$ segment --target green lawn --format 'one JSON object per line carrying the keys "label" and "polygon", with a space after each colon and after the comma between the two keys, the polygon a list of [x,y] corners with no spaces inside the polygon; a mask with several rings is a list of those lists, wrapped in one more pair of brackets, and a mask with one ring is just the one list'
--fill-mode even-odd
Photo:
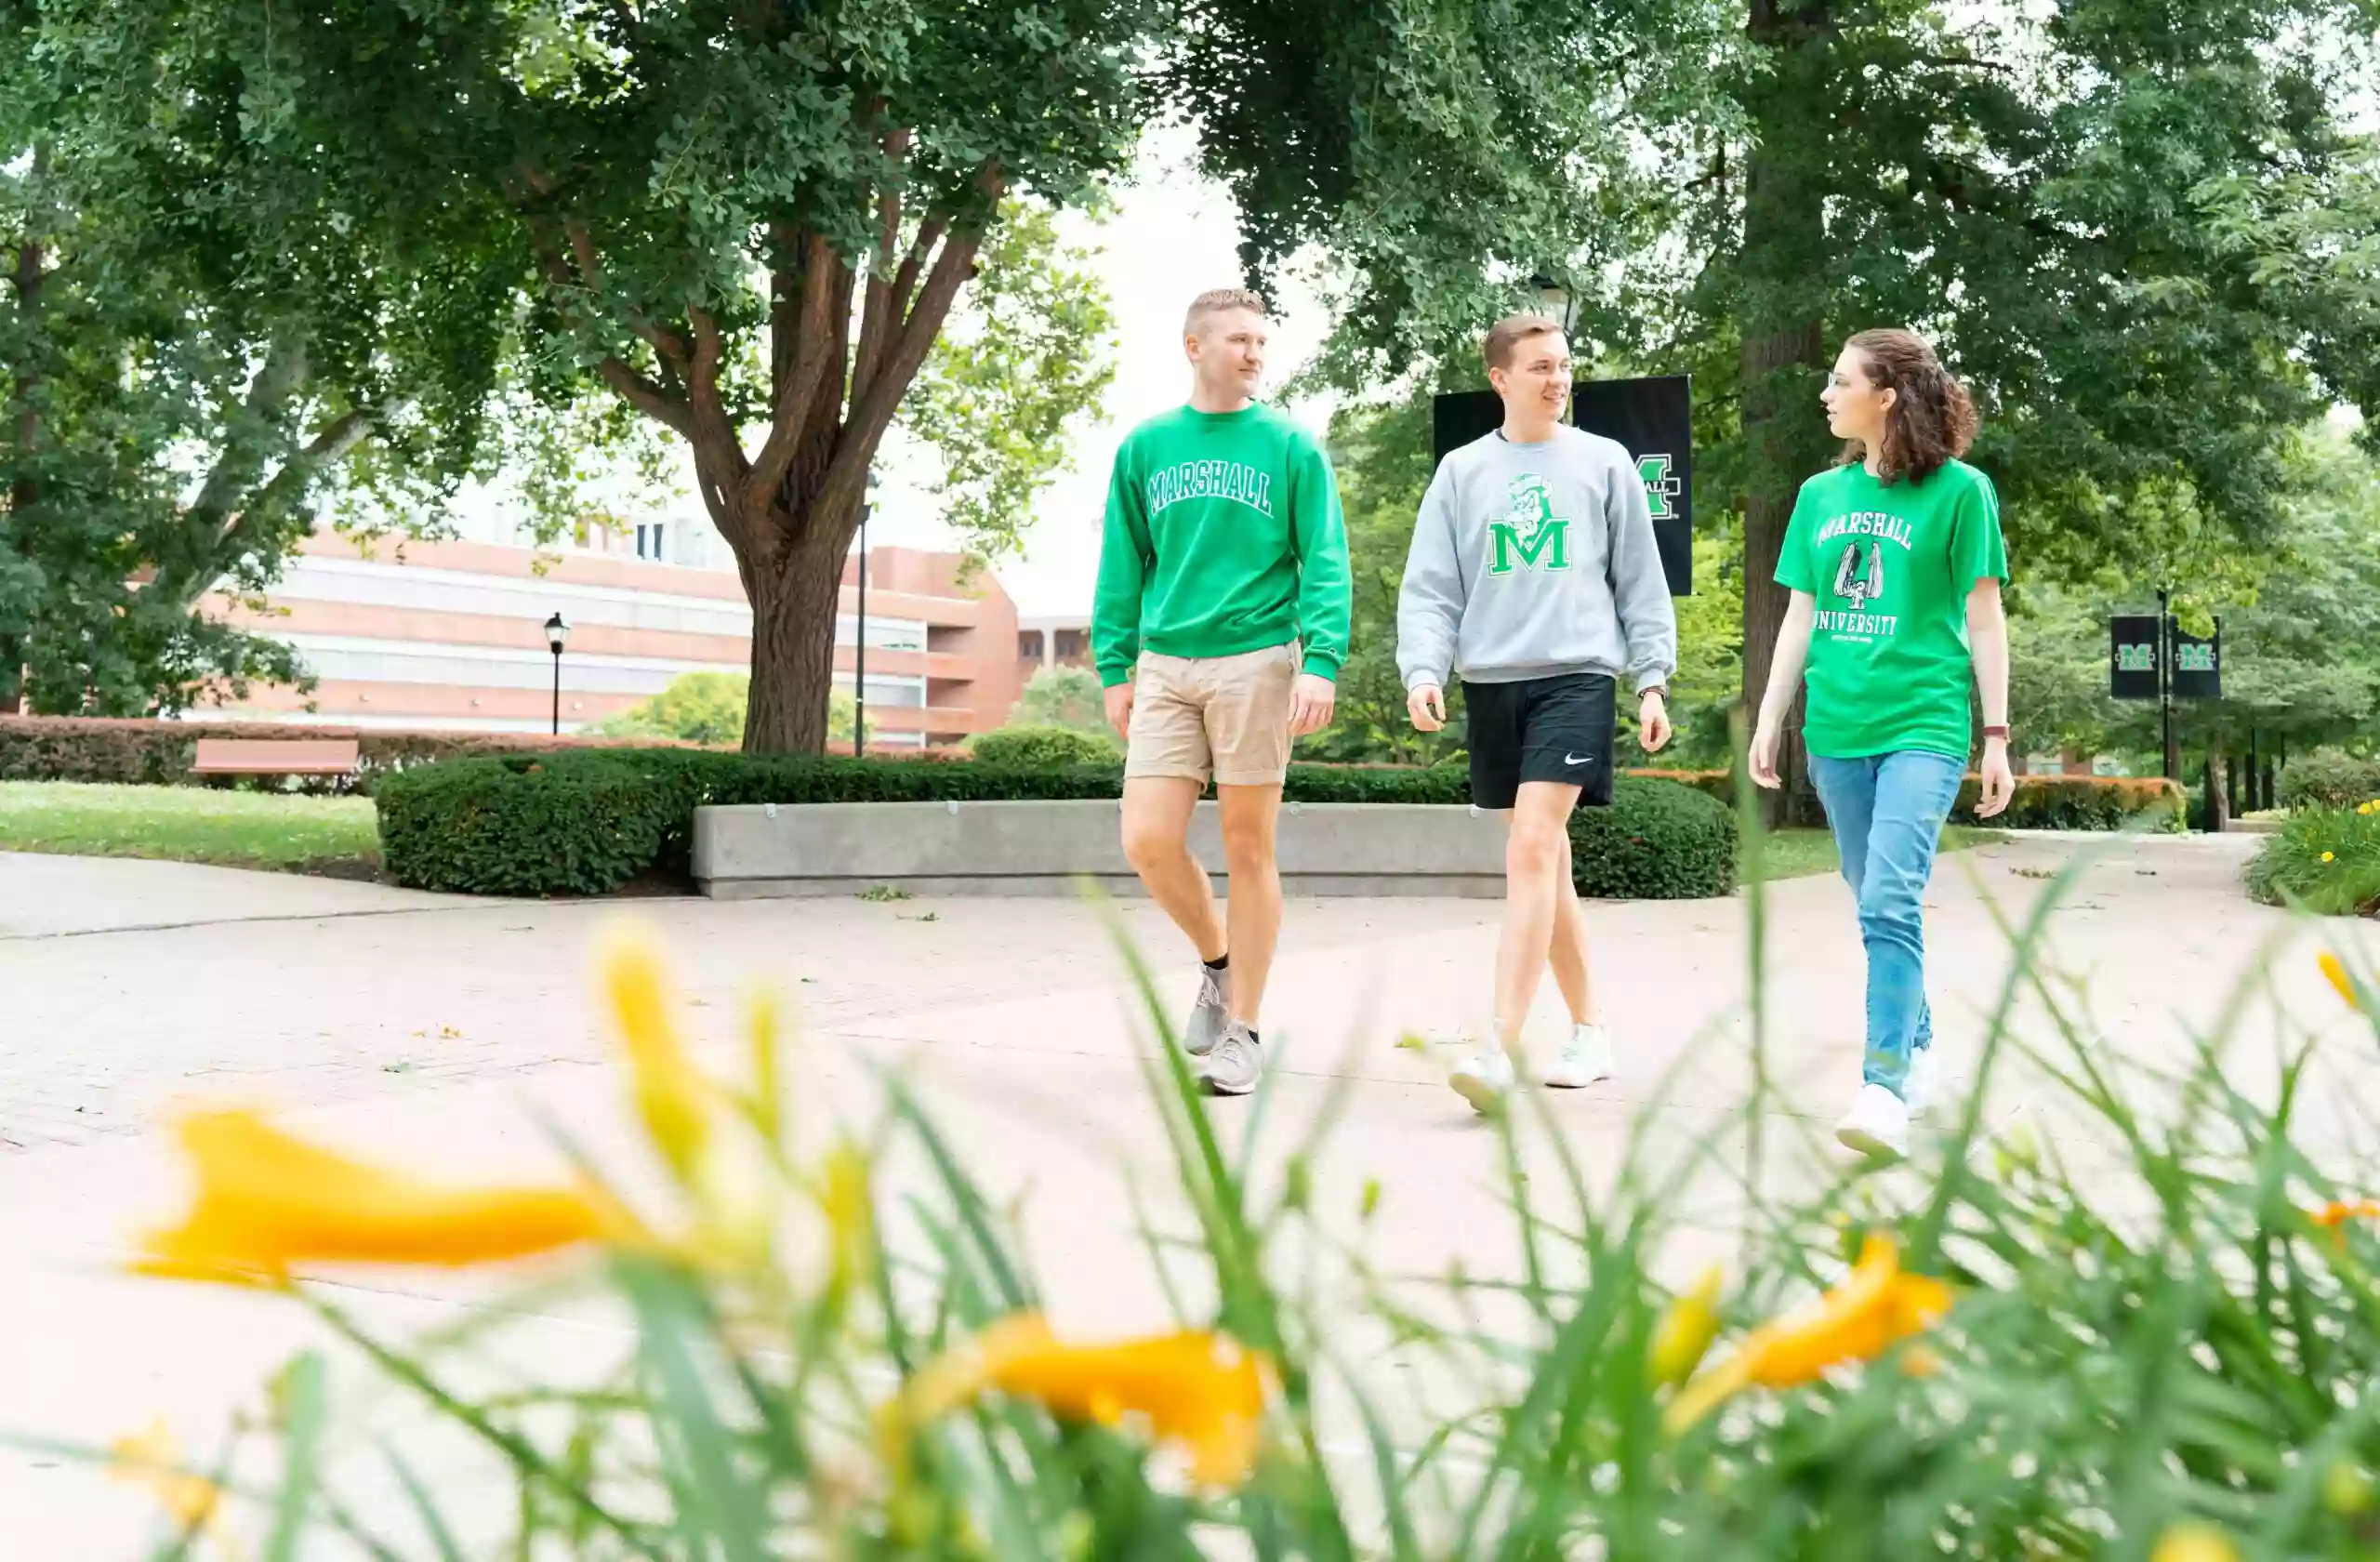
{"label": "green lawn", "polygon": [[358,876],[377,870],[378,848],[374,804],[366,798],[326,798],[195,788],[16,782],[0,784],[0,851],[148,857],[247,867],[298,868]]}
{"label": "green lawn", "polygon": [[[1840,861],[1830,831],[1823,828],[1795,828],[1770,835],[1766,845],[1767,874],[1771,880],[1838,872]],[[1948,853],[2007,839],[2003,831],[1950,825],[1944,831],[1939,850]]]}

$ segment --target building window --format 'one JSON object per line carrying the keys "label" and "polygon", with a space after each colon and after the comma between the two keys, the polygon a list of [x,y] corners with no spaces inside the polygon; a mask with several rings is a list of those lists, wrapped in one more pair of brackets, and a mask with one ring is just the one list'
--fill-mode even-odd
{"label": "building window", "polygon": [[[873,650],[920,652],[926,649],[927,625],[921,621],[877,616],[871,613],[866,624],[866,646]],[[858,643],[858,624],[855,616],[839,615],[836,626],[836,644],[853,647]]]}
{"label": "building window", "polygon": [[[928,706],[926,682],[923,678],[889,677],[882,679],[871,675],[866,682],[866,701],[870,708],[921,708]],[[850,671],[839,669],[834,674],[834,686],[848,693],[854,687]]]}
{"label": "building window", "polygon": [[635,554],[640,559],[659,562],[665,559],[664,545],[666,523],[638,523],[635,529]]}
{"label": "building window", "polygon": [[1018,636],[1018,656],[1021,661],[1038,663],[1042,655],[1042,632],[1038,630],[1021,630]]}

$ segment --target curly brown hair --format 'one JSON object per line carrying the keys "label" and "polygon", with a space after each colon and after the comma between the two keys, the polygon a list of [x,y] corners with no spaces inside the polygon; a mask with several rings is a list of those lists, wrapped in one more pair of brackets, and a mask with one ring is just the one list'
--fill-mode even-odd
{"label": "curly brown hair", "polygon": [[[1943,366],[1931,345],[1913,332],[1896,328],[1864,330],[1851,337],[1846,345],[1863,357],[1871,387],[1895,390],[1877,462],[1880,479],[1888,484],[1900,481],[1921,483],[1950,459],[1964,455],[1973,442],[1979,419],[1966,389]],[[1868,453],[1862,441],[1848,441],[1842,458],[1846,464],[1864,460]]]}

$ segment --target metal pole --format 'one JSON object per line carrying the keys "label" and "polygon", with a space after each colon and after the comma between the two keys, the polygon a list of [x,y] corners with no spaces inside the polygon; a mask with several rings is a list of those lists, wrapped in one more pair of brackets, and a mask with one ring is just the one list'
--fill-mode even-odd
{"label": "metal pole", "polygon": [[558,736],[561,684],[562,648],[556,647],[553,653],[553,692],[550,734]]}
{"label": "metal pole", "polygon": [[860,556],[858,573],[857,640],[855,651],[854,700],[855,712],[853,749],[854,757],[865,757],[865,669],[867,571],[868,564],[866,529],[870,505],[864,502],[860,511],[859,523]]}
{"label": "metal pole", "polygon": [[2161,589],[2159,598],[2158,664],[2162,730],[2162,758],[2166,779],[2181,780],[2177,742],[2174,723],[2173,678],[2174,637],[2169,611],[2170,589]]}

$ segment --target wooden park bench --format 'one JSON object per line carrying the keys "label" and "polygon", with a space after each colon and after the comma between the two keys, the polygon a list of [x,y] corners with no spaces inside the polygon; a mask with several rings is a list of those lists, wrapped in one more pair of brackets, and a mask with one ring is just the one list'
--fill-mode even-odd
{"label": "wooden park bench", "polygon": [[353,774],[359,762],[360,744],[353,739],[199,739],[191,773],[195,776],[342,776]]}

